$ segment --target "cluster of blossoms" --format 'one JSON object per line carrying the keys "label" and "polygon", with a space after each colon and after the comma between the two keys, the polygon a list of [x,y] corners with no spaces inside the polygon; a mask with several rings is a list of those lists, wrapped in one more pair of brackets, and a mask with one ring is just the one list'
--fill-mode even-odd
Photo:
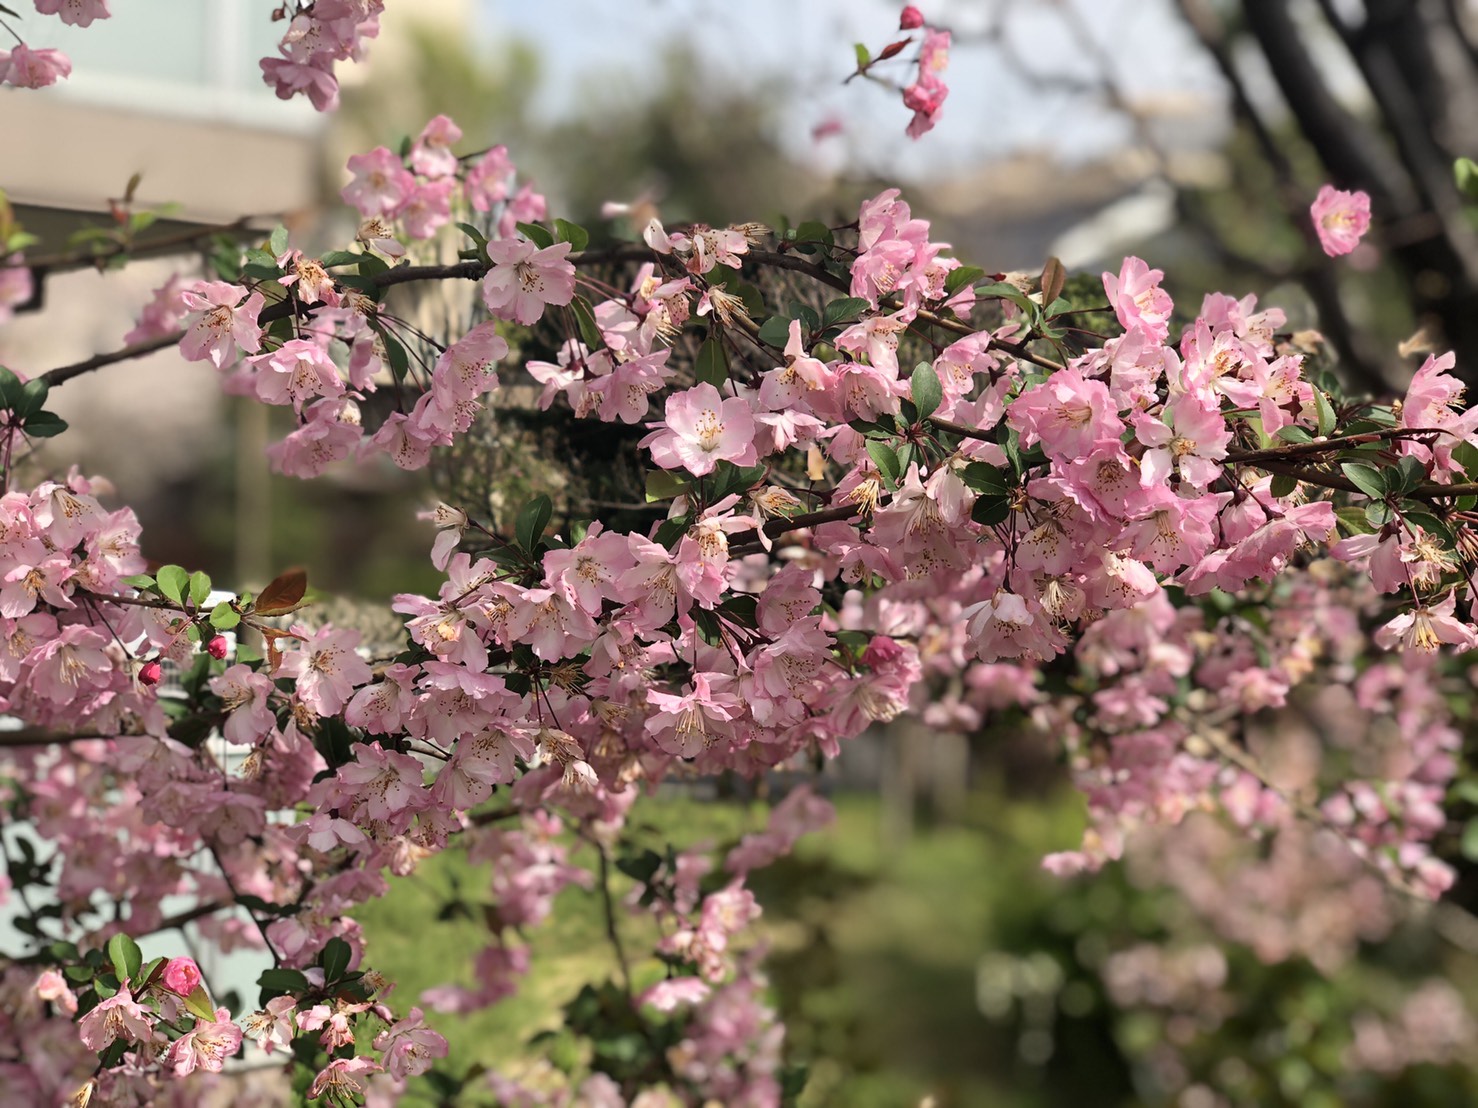
{"label": "cluster of blossoms", "polygon": [[[10,714],[76,741],[16,748],[7,767],[35,832],[58,843],[57,922],[89,942],[166,927],[160,900],[186,894],[205,907],[194,925],[217,946],[266,949],[275,965],[241,1031],[269,1052],[311,1041],[322,1052],[311,1095],[395,1097],[446,1049],[415,1008],[396,1018],[351,912],[454,841],[491,866],[490,941],[466,982],[431,990],[423,1004],[460,1013],[509,996],[530,962],[522,931],[546,919],[560,890],[594,882],[575,851],[595,849],[604,868],[640,789],[695,772],[759,776],[837,754],[873,724],[913,710],[936,727],[973,730],[998,713],[1028,713],[1063,742],[1092,816],[1082,849],[1048,859],[1061,872],[1118,857],[1129,834],[1209,809],[1256,837],[1311,815],[1350,858],[1432,897],[1451,877],[1431,852],[1459,738],[1443,695],[1441,644],[1472,647],[1471,549],[1454,537],[1474,508],[1459,491],[1478,454],[1478,417],[1463,411],[1450,357],[1423,366],[1399,408],[1342,400],[1273,310],[1214,292],[1179,327],[1160,272],[1134,257],[1103,278],[1113,329],[1069,343],[1060,267],[1026,290],[960,264],[892,189],[861,205],[852,246],[828,229],[804,240],[759,226],[647,225],[629,284],[580,275],[605,261],[578,227],[543,228],[544,199],[516,182],[505,149],[458,158],[456,124],[438,116],[400,158],[383,147],[350,160],[344,196],[361,214],[360,249],[307,258],[280,233],[244,257],[238,280],[172,280],[159,290],[129,342],[181,332],[181,355],[219,370],[226,389],[295,411],[299,425],[269,452],[278,470],[306,478],[351,457],[419,468],[472,427],[518,336],[545,408],[628,428],[665,517],[634,531],[572,518],[556,528],[547,498],[496,526],[462,504],[439,507],[431,560],[446,579],[434,595],[399,594],[406,648],[373,656],[353,629],[291,622],[302,587],[208,605],[210,587],[172,566],[145,576],[133,514],[103,509],[95,484],[76,475],[0,496],[0,693]],[[779,1104],[782,1029],[763,1002],[758,949],[736,941],[759,912],[745,879],[830,817],[824,802],[798,789],[716,866],[699,852],[629,859],[638,910],[657,916],[662,981],[625,981],[617,1007],[661,1042],[667,1096],[679,1103]],[[1318,687],[1345,683],[1362,713],[1399,720],[1400,747],[1295,799],[1245,756],[1250,739],[1233,726]],[[144,1015],[127,971],[92,983],[73,1014],[48,977],[36,1020],[80,1021],[81,1041],[127,1042],[95,1078],[107,1096],[215,1065],[241,1042],[219,1011],[195,1014],[188,1065],[155,1048],[167,1005]],[[381,302],[388,285],[470,275],[489,317],[443,345],[402,324]],[[552,1093],[500,1076],[493,1089],[509,1103],[663,1103],[605,1073]],[[306,18],[298,64],[336,55],[371,9],[319,0]],[[753,275],[773,263],[831,290],[758,323]],[[456,205],[481,217],[457,266],[395,267],[410,243],[449,231]],[[31,384],[2,382],[7,448],[53,430]],[[18,1056],[0,1073],[16,1087],[66,1091],[95,1055],[42,1071]],[[221,633],[244,625],[266,638],[265,658],[230,650]],[[394,410],[367,429],[359,404],[374,391],[394,392]],[[158,695],[161,661],[186,672],[181,698]],[[371,1055],[346,1053],[367,1019],[383,1022]],[[94,918],[98,889],[129,912]]]}
{"label": "cluster of blossoms", "polygon": [[[909,63],[914,72],[911,82],[899,89],[903,105],[914,113],[905,132],[916,140],[934,129],[949,91],[940,75],[948,66],[951,36],[949,31],[929,25],[922,11],[914,5],[906,5],[900,14],[899,31],[923,31],[918,51]],[[913,41],[913,35],[886,44],[874,57],[862,43],[857,46],[858,66],[852,77],[869,75],[877,64],[899,56]],[[832,131],[836,124],[826,124],[816,130],[817,138]]]}
{"label": "cluster of blossoms", "polygon": [[[318,111],[332,111],[338,106],[338,83],[335,76],[336,64],[362,58],[365,40],[377,37],[385,0],[288,0],[272,14],[274,19],[289,21],[275,57],[261,58],[262,79],[283,99],[305,94]],[[53,48],[32,48],[20,40],[12,51],[0,51],[0,84],[33,89],[49,86],[70,76],[72,65],[67,55]],[[34,0],[37,13],[57,15],[63,23],[83,27],[110,18],[109,0]]]}

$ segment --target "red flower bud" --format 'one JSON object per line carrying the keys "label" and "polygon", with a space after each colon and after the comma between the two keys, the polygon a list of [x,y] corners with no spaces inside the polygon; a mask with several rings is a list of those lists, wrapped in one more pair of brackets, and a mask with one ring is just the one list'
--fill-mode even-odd
{"label": "red flower bud", "polygon": [[915,5],[907,5],[902,10],[899,26],[901,30],[911,30],[923,26],[925,21],[922,13]]}
{"label": "red flower bud", "polygon": [[218,660],[226,658],[229,647],[227,639],[223,635],[217,634],[206,643],[206,652],[213,658]]}
{"label": "red flower bud", "polygon": [[162,666],[157,660],[145,663],[138,673],[138,681],[145,686],[153,686],[158,684],[162,675]]}

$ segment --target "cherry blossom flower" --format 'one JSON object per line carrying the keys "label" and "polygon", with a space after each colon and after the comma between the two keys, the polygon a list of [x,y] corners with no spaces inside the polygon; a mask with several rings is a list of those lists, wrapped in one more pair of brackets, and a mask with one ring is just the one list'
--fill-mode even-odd
{"label": "cherry blossom flower", "polygon": [[673,394],[666,400],[665,421],[640,442],[640,446],[650,448],[653,461],[666,469],[685,469],[697,477],[712,473],[719,461],[728,461],[741,466],[753,465],[757,458],[754,446],[755,424],[752,410],[747,402],[737,397],[723,398],[714,386],[705,382],[683,392]]}
{"label": "cherry blossom flower", "polygon": [[1331,184],[1324,184],[1309,209],[1321,247],[1327,256],[1336,257],[1351,253],[1369,229],[1371,221],[1370,197],[1363,191],[1338,191]]}
{"label": "cherry blossom flower", "polygon": [[222,369],[234,356],[233,348],[252,355],[261,349],[261,329],[256,320],[265,303],[263,295],[222,281],[197,282],[180,294],[187,309],[201,314],[189,318],[180,346],[182,356],[191,361],[209,360],[218,369]]}
{"label": "cherry blossom flower", "polygon": [[199,1020],[191,1030],[171,1044],[164,1061],[177,1076],[187,1076],[198,1069],[210,1072],[220,1072],[226,1060],[237,1053],[243,1040],[242,1030],[232,1021],[228,1009],[217,1009],[214,1021]]}
{"label": "cherry blossom flower", "polygon": [[547,305],[561,306],[570,303],[574,294],[575,267],[566,259],[572,247],[567,241],[540,249],[527,239],[502,239],[488,244],[487,251],[492,265],[482,283],[483,300],[489,311],[500,318],[514,320],[526,326],[537,323]]}

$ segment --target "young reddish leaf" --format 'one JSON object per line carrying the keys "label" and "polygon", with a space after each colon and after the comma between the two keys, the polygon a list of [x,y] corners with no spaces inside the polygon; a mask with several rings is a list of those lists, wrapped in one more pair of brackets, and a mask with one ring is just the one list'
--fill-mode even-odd
{"label": "young reddish leaf", "polygon": [[255,608],[255,615],[270,616],[285,614],[295,609],[306,593],[307,581],[305,570],[296,567],[285,571],[268,584],[257,597]]}
{"label": "young reddish leaf", "polygon": [[882,49],[877,57],[877,61],[882,61],[894,57],[899,53],[912,41],[912,37],[904,37],[906,38],[891,43]]}

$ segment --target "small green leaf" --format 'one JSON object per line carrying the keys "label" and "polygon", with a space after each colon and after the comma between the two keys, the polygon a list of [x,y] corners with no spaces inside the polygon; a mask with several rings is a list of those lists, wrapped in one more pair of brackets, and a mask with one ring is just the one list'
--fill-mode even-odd
{"label": "small green leaf", "polygon": [[1291,495],[1298,488],[1299,482],[1297,478],[1292,476],[1280,474],[1273,476],[1270,486],[1270,491],[1275,498],[1285,498]]}
{"label": "small green leaf", "polygon": [[697,382],[710,384],[720,389],[730,379],[726,355],[722,345],[716,337],[711,337],[702,344],[695,363],[695,374]]}
{"label": "small green leaf", "polygon": [[1313,437],[1305,428],[1295,425],[1289,425],[1279,429],[1273,437],[1288,443],[1297,444],[1311,442]]}
{"label": "small green leaf", "polygon": [[992,496],[981,496],[976,500],[971,512],[971,519],[983,526],[993,526],[1005,521],[1010,514],[1010,501],[1008,497]]}
{"label": "small green leaf", "polygon": [[555,221],[556,240],[570,243],[573,251],[584,251],[588,245],[590,235],[583,227],[558,217]]}
{"label": "small green leaf", "polygon": [[335,249],[324,254],[318,259],[321,266],[326,269],[348,265],[359,265],[365,256],[361,253]]}
{"label": "small green leaf", "polygon": [[156,572],[156,579],[160,592],[167,598],[177,603],[183,603],[183,597],[189,582],[189,576],[183,568],[177,565],[170,564],[162,567]]}
{"label": "small green leaf", "polygon": [[209,617],[212,625],[217,631],[227,631],[240,624],[240,614],[234,609],[229,601],[222,601],[213,607]]}
{"label": "small green leaf", "polygon": [[823,325],[827,327],[852,322],[860,318],[870,305],[866,299],[855,297],[845,297],[826,303],[823,312]]}
{"label": "small green leaf", "polygon": [[758,336],[762,342],[782,350],[788,341],[791,322],[791,318],[781,315],[773,315],[766,320],[759,329]]}
{"label": "small green leaf", "polygon": [[1427,481],[1427,473],[1424,464],[1416,458],[1410,455],[1401,457],[1394,471],[1389,468],[1383,471],[1391,491],[1397,495],[1407,495]]}
{"label": "small green leaf", "polygon": [[675,472],[661,469],[648,471],[646,479],[645,490],[646,499],[649,503],[670,500],[688,491],[688,483]]}
{"label": "small green leaf", "polygon": [[1454,164],[1454,176],[1457,186],[1462,193],[1470,199],[1478,200],[1478,164],[1471,159],[1461,156]]}
{"label": "small green leaf", "polygon": [[965,467],[962,478],[966,486],[985,496],[1008,497],[1012,494],[1014,483],[1004,471],[980,462],[972,462]]}
{"label": "small green leaf", "polygon": [[189,577],[189,592],[192,603],[198,608],[206,602],[211,591],[211,582],[209,576],[202,571],[196,571]]}
{"label": "small green leaf", "polygon": [[869,64],[871,60],[871,56],[869,48],[864,43],[856,43],[854,46],[854,52],[859,70],[865,69]]}
{"label": "small green leaf", "polygon": [[1333,433],[1336,426],[1336,413],[1327,395],[1320,389],[1313,389],[1317,421],[1317,431],[1320,436],[1327,436]]}
{"label": "small green leaf", "polygon": [[1385,481],[1380,470],[1369,464],[1354,462],[1341,463],[1341,469],[1345,477],[1367,495],[1379,499],[1384,498],[1387,491]]}
{"label": "small green leaf", "polygon": [[15,414],[23,419],[35,413],[39,412],[44,405],[49,393],[49,385],[43,378],[35,378],[25,383],[21,388],[20,395],[14,407]]}
{"label": "small green leaf", "polygon": [[515,534],[519,546],[530,554],[534,552],[552,516],[553,507],[549,497],[541,494],[529,502],[520,513],[515,525]]}
{"label": "small green leaf", "polygon": [[119,981],[135,980],[142,965],[142,954],[136,942],[126,934],[121,933],[113,936],[107,944],[107,953]]}
{"label": "small green leaf", "polygon": [[0,400],[7,409],[14,410],[21,401],[23,386],[19,379],[13,372],[6,368],[0,366]]}
{"label": "small green leaf", "polygon": [[920,362],[913,372],[911,379],[911,396],[920,420],[926,419],[937,410],[943,399],[941,384],[937,372],[929,362]]}
{"label": "small green leaf", "polygon": [[832,232],[826,225],[818,221],[804,221],[795,229],[794,241],[798,243],[822,243],[830,246],[834,241]]}
{"label": "small green leaf", "polygon": [[1478,860],[1478,819],[1473,819],[1468,821],[1464,828],[1461,839],[1461,852],[1467,860]]}
{"label": "small green leaf", "polygon": [[945,286],[946,299],[967,285],[971,285],[984,276],[984,269],[974,266],[961,266],[947,273],[945,281]]}
{"label": "small green leaf", "polygon": [[53,413],[45,411],[38,411],[26,419],[24,423],[24,430],[27,435],[34,438],[48,438],[57,436],[68,428],[67,422]]}
{"label": "small green leaf", "polygon": [[299,994],[307,991],[309,984],[305,975],[300,970],[277,967],[264,970],[256,981],[257,985],[267,993],[278,995],[289,993]]}
{"label": "small green leaf", "polygon": [[335,936],[326,943],[319,957],[319,963],[323,967],[326,982],[336,982],[347,972],[352,958],[352,947],[344,940]]}
{"label": "small green leaf", "polygon": [[900,460],[894,449],[886,443],[870,439],[866,444],[867,452],[891,489],[896,485],[901,475]]}
{"label": "small green leaf", "polygon": [[549,230],[536,224],[520,222],[516,224],[517,229],[527,238],[540,248],[546,248],[554,244],[554,238]]}
{"label": "small green leaf", "polygon": [[577,296],[571,301],[582,341],[592,353],[603,345],[603,338],[589,302],[582,296]]}
{"label": "small green leaf", "polygon": [[286,227],[279,224],[271,233],[268,248],[274,259],[287,251],[289,243],[289,233]]}

